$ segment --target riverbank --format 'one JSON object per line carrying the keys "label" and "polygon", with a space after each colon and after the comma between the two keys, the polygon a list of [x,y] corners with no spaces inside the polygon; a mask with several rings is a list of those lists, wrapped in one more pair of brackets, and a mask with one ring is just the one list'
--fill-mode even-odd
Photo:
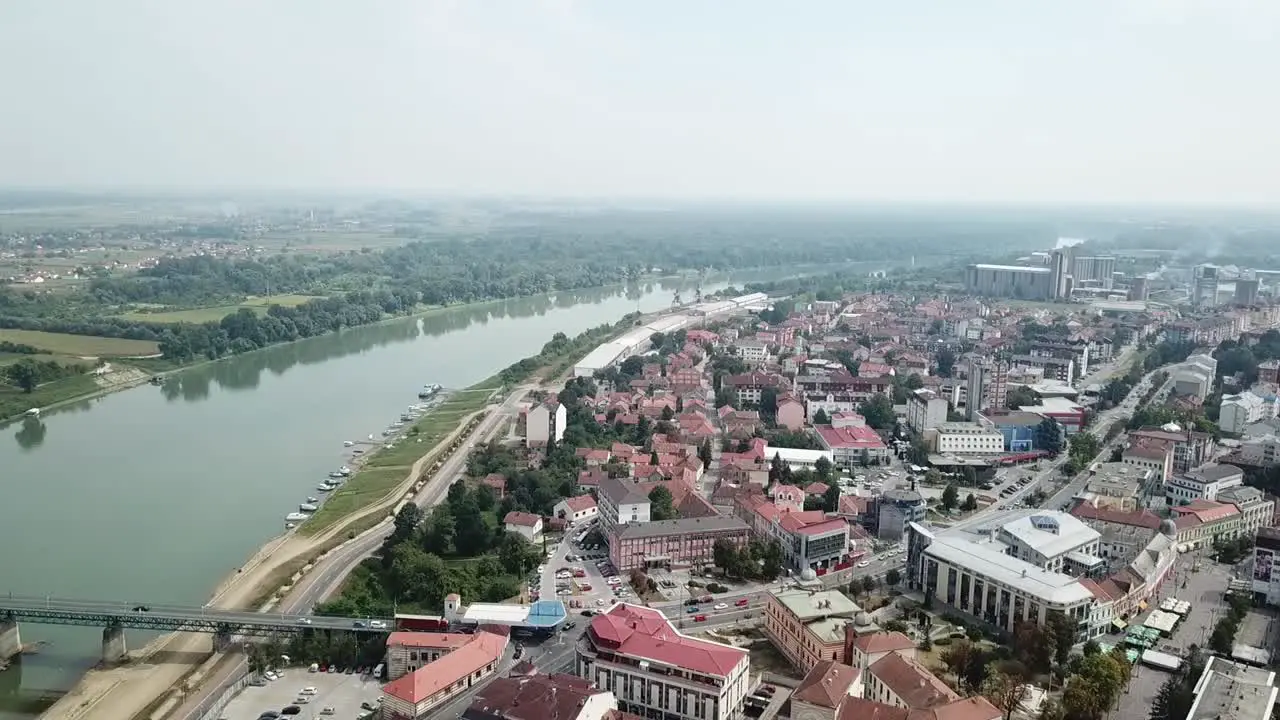
{"label": "riverbank", "polygon": [[[390,511],[421,480],[429,464],[439,461],[444,447],[455,451],[464,437],[480,428],[475,421],[482,413],[478,412],[465,418],[450,434],[428,449],[404,472],[401,483],[380,500],[329,525],[325,531],[309,535],[293,532],[270,540],[247,562],[220,583],[209,605],[220,609],[263,610],[277,605],[326,555],[383,524],[391,517]],[[173,708],[170,695],[185,696],[188,681],[204,675],[216,664],[211,636],[198,633],[171,633],[155,640],[139,652],[131,653],[127,664],[113,668],[92,670],[68,693],[41,716],[51,720],[81,720],[85,718],[111,718],[151,717],[151,711],[163,704]]]}

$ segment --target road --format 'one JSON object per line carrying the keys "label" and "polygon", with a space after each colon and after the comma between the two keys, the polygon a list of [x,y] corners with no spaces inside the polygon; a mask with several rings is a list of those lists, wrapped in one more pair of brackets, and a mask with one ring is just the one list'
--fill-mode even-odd
{"label": "road", "polygon": [[[393,529],[392,523],[382,523],[331,552],[304,576],[280,604],[277,612],[289,615],[308,615],[312,608],[336,592],[346,577],[356,565],[376,552]],[[514,417],[520,402],[534,386],[525,384],[512,391],[499,406],[489,406],[487,415],[459,448],[446,459],[431,481],[412,500],[423,509],[438,504],[445,495],[453,480],[462,474],[470,450],[493,435],[502,423]],[[190,694],[174,717],[184,720],[194,720],[199,717],[205,704],[244,674],[247,668],[244,658],[238,656],[237,662],[223,662],[198,689]]]}

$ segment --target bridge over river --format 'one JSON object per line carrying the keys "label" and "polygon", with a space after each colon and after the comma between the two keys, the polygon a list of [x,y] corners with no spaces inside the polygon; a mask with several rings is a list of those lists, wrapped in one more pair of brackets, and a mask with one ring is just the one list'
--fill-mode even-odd
{"label": "bridge over river", "polygon": [[10,595],[0,596],[0,662],[22,651],[19,623],[89,626],[103,627],[102,660],[107,663],[118,661],[126,652],[124,630],[130,628],[156,631],[212,633],[215,638],[215,646],[227,646],[233,636],[261,637],[315,630],[341,631],[361,633],[386,633],[394,625],[389,618],[353,618],[232,611],[201,607],[53,598]]}

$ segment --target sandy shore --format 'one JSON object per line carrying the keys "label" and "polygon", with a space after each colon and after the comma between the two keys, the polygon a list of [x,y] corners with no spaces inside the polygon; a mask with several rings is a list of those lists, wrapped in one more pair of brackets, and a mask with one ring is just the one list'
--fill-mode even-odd
{"label": "sandy shore", "polygon": [[[130,652],[130,662],[117,667],[90,671],[74,688],[41,716],[47,720],[82,720],[86,719],[121,720],[144,714],[168,694],[184,687],[184,681],[194,670],[211,671],[218,657],[213,658],[212,636],[201,633],[172,633],[155,640],[140,651]],[[280,569],[312,559],[324,548],[344,537],[350,524],[374,514],[385,514],[409,492],[427,464],[432,461],[466,429],[481,411],[461,419],[457,429],[414,463],[401,484],[382,499],[317,536],[303,536],[292,533],[274,539],[266,544],[236,572],[220,583],[210,604],[218,609],[244,609],[278,586]],[[165,703],[167,710],[177,703]]]}

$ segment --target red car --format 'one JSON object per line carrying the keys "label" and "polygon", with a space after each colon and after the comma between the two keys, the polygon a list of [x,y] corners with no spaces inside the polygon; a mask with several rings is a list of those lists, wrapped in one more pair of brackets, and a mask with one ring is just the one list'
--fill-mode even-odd
{"label": "red car", "polygon": [[735,602],[735,606],[740,607],[744,607],[748,606],[749,602],[748,598],[743,598]]}
{"label": "red car", "polygon": [[700,615],[695,616],[694,621],[697,622],[705,622],[707,618],[707,616],[703,614],[698,614]]}
{"label": "red car", "polygon": [[573,575],[577,578],[581,578],[587,576],[584,570],[579,569],[574,571]]}

